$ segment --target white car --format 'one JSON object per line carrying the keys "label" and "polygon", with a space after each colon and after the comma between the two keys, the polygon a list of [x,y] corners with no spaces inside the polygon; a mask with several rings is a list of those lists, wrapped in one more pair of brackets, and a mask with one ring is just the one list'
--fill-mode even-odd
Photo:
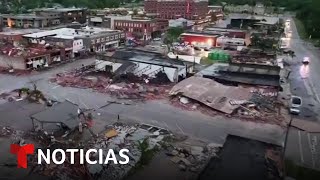
{"label": "white car", "polygon": [[160,38],[154,38],[153,41],[160,41],[162,39]]}
{"label": "white car", "polygon": [[297,115],[300,114],[300,108],[302,105],[302,101],[301,97],[297,96],[293,96],[291,97],[290,106],[290,113],[293,114]]}

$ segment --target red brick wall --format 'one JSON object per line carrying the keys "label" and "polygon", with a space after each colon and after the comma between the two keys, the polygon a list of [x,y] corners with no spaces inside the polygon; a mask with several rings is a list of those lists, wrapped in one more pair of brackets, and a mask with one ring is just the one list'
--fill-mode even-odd
{"label": "red brick wall", "polygon": [[151,1],[145,1],[145,11],[148,13],[158,13],[160,18],[171,19],[175,19],[179,17],[182,17],[188,19],[197,19],[197,17],[203,18],[207,15],[208,11],[208,2],[204,1],[196,2],[192,0],[186,1],[173,1],[175,0],[169,1],[159,1],[153,0]]}
{"label": "red brick wall", "polygon": [[124,32],[139,33],[145,33],[150,34],[155,31],[157,30],[157,26],[155,21],[149,20],[151,21],[142,21],[136,20],[138,21],[132,20],[115,20],[114,23],[114,28],[118,30],[123,30]]}
{"label": "red brick wall", "polygon": [[0,39],[3,40],[8,40],[9,42],[18,41],[22,40],[22,38],[23,40],[22,35],[8,35],[0,34]]}

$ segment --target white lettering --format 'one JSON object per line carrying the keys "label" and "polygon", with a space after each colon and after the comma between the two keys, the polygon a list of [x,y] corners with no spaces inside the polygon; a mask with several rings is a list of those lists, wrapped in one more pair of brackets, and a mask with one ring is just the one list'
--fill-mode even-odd
{"label": "white lettering", "polygon": [[80,149],[80,164],[84,164],[84,150],[82,149]]}
{"label": "white lettering", "polygon": [[[52,154],[52,160],[54,163],[60,165],[58,164],[63,164],[65,160],[66,156],[64,151],[61,149],[55,149]],[[58,160],[57,159],[57,153],[61,153],[61,157],[60,161]]]}
{"label": "white lettering", "polygon": [[96,160],[92,161],[90,159],[90,153],[92,152],[97,153],[97,150],[95,149],[90,149],[86,152],[85,159],[86,157],[86,162],[89,164],[97,164],[97,161]]}
{"label": "white lettering", "polygon": [[74,162],[75,160],[74,159],[75,153],[79,151],[79,149],[67,149],[66,152],[70,152],[70,163],[72,164],[76,163]]}
{"label": "white lettering", "polygon": [[47,149],[47,152],[45,156],[44,152],[40,149],[39,148],[37,153],[38,155],[38,164],[42,164],[42,159],[47,163],[45,164],[50,164],[50,149]]}
{"label": "white lettering", "polygon": [[[43,160],[46,164],[51,164],[51,158],[53,163],[59,165],[64,163],[67,157],[66,153],[70,153],[70,164],[76,164],[75,159],[76,153],[78,153],[79,151],[80,157],[80,164],[84,164],[85,162],[89,164],[109,164],[109,161],[113,161],[113,164],[128,164],[130,160],[130,156],[128,155],[129,151],[128,149],[122,149],[119,151],[119,155],[116,155],[113,149],[109,149],[106,156],[104,156],[104,152],[106,152],[102,149],[89,149],[85,153],[83,149],[65,149],[67,150],[59,149],[55,149],[55,150],[51,152],[50,149],[46,149],[46,154],[43,150],[39,149],[38,150],[37,154],[38,158],[38,164],[42,164]],[[90,157],[94,157],[92,153],[95,153],[95,160],[90,159]],[[121,158],[118,161],[117,158]]]}
{"label": "white lettering", "polygon": [[128,164],[129,163],[129,159],[128,155],[124,154],[125,153],[129,153],[129,150],[127,149],[121,149],[119,152],[120,157],[124,158],[125,160],[126,161],[121,161],[120,159],[119,163],[122,164]]}
{"label": "white lettering", "polygon": [[103,150],[101,149],[97,150],[99,151],[99,164],[103,164]]}
{"label": "white lettering", "polygon": [[114,151],[111,149],[110,150],[109,148],[108,153],[105,160],[104,164],[108,164],[109,160],[113,161],[115,163],[113,164],[118,164]]}

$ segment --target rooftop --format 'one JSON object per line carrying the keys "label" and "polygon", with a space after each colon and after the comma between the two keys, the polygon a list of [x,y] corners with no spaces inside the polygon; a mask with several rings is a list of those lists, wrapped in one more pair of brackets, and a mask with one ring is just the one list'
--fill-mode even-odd
{"label": "rooftop", "polygon": [[232,83],[238,83],[256,85],[260,85],[273,86],[277,87],[281,84],[279,84],[280,75],[279,77],[280,67],[276,66],[261,65],[255,64],[232,63],[230,64],[222,64],[216,63],[199,72],[198,75],[208,78],[214,79],[219,82]]}
{"label": "rooftop", "polygon": [[33,114],[43,110],[47,107],[42,104],[32,103],[31,103],[27,100],[23,100],[21,101],[6,102],[6,103],[0,105],[0,115],[1,117],[0,126],[9,126],[15,129],[22,130],[30,130],[32,127],[30,116]]}
{"label": "rooftop", "polygon": [[116,19],[116,21],[130,21],[143,22],[149,22],[150,20],[150,22],[155,20],[151,19],[132,19],[134,18],[128,19],[124,18],[122,19]]}
{"label": "rooftop", "polygon": [[219,83],[207,78],[193,76],[189,78],[185,79],[174,86],[171,90],[169,94],[172,95],[182,95],[189,98],[197,101],[211,108],[216,110],[227,114],[231,114],[236,109],[240,106],[238,105],[234,105],[229,102],[232,100],[249,100],[252,95],[249,89],[244,88],[240,87],[227,86]]}
{"label": "rooftop", "polygon": [[244,14],[240,15],[238,14],[235,16],[229,18],[232,19],[239,19],[256,20],[260,20],[260,22],[266,24],[270,24],[270,25],[278,23],[280,19],[279,17],[262,16],[256,15],[248,15]]}
{"label": "rooftop", "polygon": [[25,47],[15,47],[12,45],[9,44],[4,47],[0,48],[0,53],[8,56],[15,57],[31,57],[42,56],[51,53],[51,52],[60,51],[59,49],[47,49],[44,45],[36,44],[31,45],[33,46]]}
{"label": "rooftop", "polygon": [[185,66],[185,63],[182,61],[165,57],[160,53],[146,51],[142,50],[134,49],[121,49],[116,51],[110,56],[113,58],[122,60],[126,60],[131,61],[148,63],[152,64],[156,64],[164,66],[172,67],[173,66],[178,66],[180,67]]}
{"label": "rooftop", "polygon": [[35,20],[50,19],[56,18],[58,17],[42,16],[38,16],[34,14],[16,14],[18,15],[12,14],[3,14],[0,16],[4,18],[19,19],[28,19],[32,20],[37,19]]}
{"label": "rooftop", "polygon": [[21,35],[33,33],[39,32],[42,30],[36,29],[11,29],[13,28],[5,29],[5,27],[3,32],[0,32],[0,35]]}
{"label": "rooftop", "polygon": [[78,106],[68,101],[66,101],[57,104],[45,110],[35,114],[31,116],[31,118],[44,123],[62,123],[71,129],[73,129],[79,125],[77,110],[78,110]]}
{"label": "rooftop", "polygon": [[89,35],[96,35],[102,33],[110,33],[117,32],[119,31],[104,28],[90,27],[89,28],[88,26],[81,29],[66,28],[62,28],[51,30],[45,31],[29,34],[24,35],[24,37],[31,38],[40,38],[50,36],[58,38],[68,39],[72,39],[76,37],[81,37]]}
{"label": "rooftop", "polygon": [[41,11],[56,12],[66,12],[77,11],[86,10],[86,8],[37,8],[39,9],[34,9],[34,11]]}
{"label": "rooftop", "polygon": [[210,27],[209,28],[205,28],[204,31],[208,31],[208,32],[212,31],[216,31],[229,32],[247,32],[245,30],[237,29],[233,29],[223,28],[213,27],[215,28]]}
{"label": "rooftop", "polygon": [[207,36],[214,37],[218,37],[221,35],[217,33],[200,32],[194,32],[190,31],[192,32],[182,33],[181,36]]}

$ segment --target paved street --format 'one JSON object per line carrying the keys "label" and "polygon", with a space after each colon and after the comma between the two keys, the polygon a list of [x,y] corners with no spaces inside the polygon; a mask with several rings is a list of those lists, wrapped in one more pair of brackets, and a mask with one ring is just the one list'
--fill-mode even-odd
{"label": "paved street", "polygon": [[[289,48],[293,50],[296,55],[289,64],[291,64],[292,72],[290,76],[291,91],[293,95],[301,96],[303,99],[303,103],[301,115],[301,119],[316,121],[319,121],[319,110],[320,110],[319,106],[320,98],[319,100],[320,90],[320,85],[319,81],[320,75],[320,71],[317,70],[320,66],[319,53],[320,51],[316,49],[309,44],[300,39],[293,19],[291,19],[290,28],[292,32],[292,37],[290,41],[290,45]],[[302,64],[303,57],[310,57],[310,64],[306,66]]]}
{"label": "paved street", "polygon": [[308,168],[320,169],[320,158],[319,154],[320,150],[320,134],[318,133],[310,133],[303,131],[298,130],[294,128],[290,128],[288,136],[288,139],[286,151],[286,158],[292,160],[296,163],[303,166],[310,167]]}
{"label": "paved street", "polygon": [[[319,56],[316,49],[309,44],[300,39],[298,32],[293,19],[291,19],[290,28],[288,29],[292,31],[292,36],[290,40],[289,48],[295,52],[296,56],[289,61],[292,72],[290,76],[291,94],[302,97],[303,101],[303,105],[301,109],[301,113],[298,118],[302,120],[309,121],[319,122],[319,103],[320,101],[319,96],[320,88],[318,80],[320,72],[316,69],[320,67],[320,63]],[[316,169],[320,169],[320,160],[319,156],[320,148],[320,133],[310,133],[291,127],[288,133],[288,138],[285,156],[297,164],[302,166]],[[310,57],[310,65],[303,65],[302,61],[304,57]]]}

